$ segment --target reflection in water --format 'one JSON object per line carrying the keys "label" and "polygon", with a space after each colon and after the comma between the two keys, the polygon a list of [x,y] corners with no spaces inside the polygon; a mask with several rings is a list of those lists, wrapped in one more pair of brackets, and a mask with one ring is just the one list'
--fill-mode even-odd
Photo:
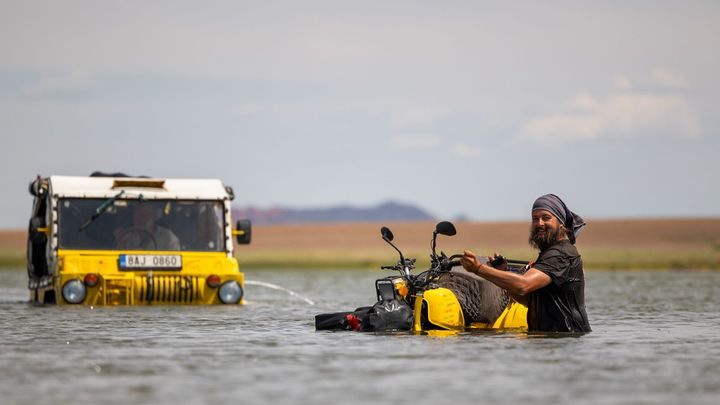
{"label": "reflection in water", "polygon": [[[313,314],[372,304],[375,294],[373,281],[379,273],[371,271],[336,271],[324,270],[246,270],[253,282],[246,287],[247,306],[101,308],[38,306],[28,305],[24,271],[0,271],[0,359],[2,403],[213,403],[281,403],[304,404],[331,403],[519,403],[545,404],[568,403],[714,403],[720,392],[720,301],[720,272],[626,273],[590,272],[587,276],[587,307],[594,332],[580,337],[562,338],[517,333],[467,332],[440,339],[422,334],[366,334],[351,332],[315,332]],[[258,283],[287,287],[294,295]],[[313,297],[314,307],[303,298]]]}

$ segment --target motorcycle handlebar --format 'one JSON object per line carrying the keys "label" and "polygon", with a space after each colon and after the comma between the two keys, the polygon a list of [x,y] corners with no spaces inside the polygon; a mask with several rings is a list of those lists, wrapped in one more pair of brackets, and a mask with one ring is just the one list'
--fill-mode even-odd
{"label": "motorcycle handlebar", "polygon": [[527,265],[531,263],[528,261],[519,260],[507,259],[507,262],[510,264],[512,264]]}
{"label": "motorcycle handlebar", "polygon": [[[519,260],[507,259],[502,256],[498,256],[498,257],[490,261],[489,263],[492,267],[496,267],[500,265],[505,261],[509,264],[522,265],[526,265],[530,262]],[[463,255],[453,255],[447,263],[447,268],[451,268],[456,267],[462,265],[460,260],[456,260],[457,257],[461,257]]]}

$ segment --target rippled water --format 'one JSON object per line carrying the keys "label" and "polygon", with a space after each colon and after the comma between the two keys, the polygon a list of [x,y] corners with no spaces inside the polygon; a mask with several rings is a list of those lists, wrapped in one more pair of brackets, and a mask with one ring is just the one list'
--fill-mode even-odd
{"label": "rippled water", "polygon": [[106,308],[35,306],[27,304],[24,271],[0,271],[0,400],[3,404],[38,403],[281,403],[304,404],[333,403],[519,403],[546,404],[565,403],[715,403],[720,396],[720,272],[591,272],[587,274],[586,300],[593,333],[580,337],[555,337],[510,333],[468,333],[447,337],[401,334],[386,335],[314,331],[314,314],[339,311],[373,303],[373,281],[380,272],[347,270],[276,270],[246,271],[249,280],[278,284],[314,301],[314,307],[298,297],[257,285],[247,287],[248,305],[241,307],[164,307]]}

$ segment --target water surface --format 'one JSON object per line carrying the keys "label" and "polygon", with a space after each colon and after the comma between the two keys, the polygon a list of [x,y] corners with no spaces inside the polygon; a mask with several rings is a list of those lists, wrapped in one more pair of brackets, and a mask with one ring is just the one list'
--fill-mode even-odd
{"label": "water surface", "polygon": [[593,332],[581,337],[538,336],[514,333],[466,333],[448,337],[401,334],[382,335],[347,332],[315,332],[314,314],[339,311],[371,304],[374,296],[373,280],[383,273],[367,270],[247,270],[247,279],[282,285],[316,302],[314,306],[285,293],[258,286],[247,286],[247,306],[217,307],[165,307],[105,308],[34,306],[27,303],[25,271],[0,270],[0,393],[3,404],[38,403],[270,403],[289,404],[350,403],[529,403],[536,404],[581,403],[586,404],[715,403],[720,393],[720,272],[588,272],[585,298]]}

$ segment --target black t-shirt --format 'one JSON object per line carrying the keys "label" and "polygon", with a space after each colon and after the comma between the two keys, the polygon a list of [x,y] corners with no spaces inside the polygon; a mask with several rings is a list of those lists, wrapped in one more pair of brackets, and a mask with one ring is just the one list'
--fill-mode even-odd
{"label": "black t-shirt", "polygon": [[562,240],[541,253],[532,267],[548,275],[553,280],[550,284],[533,292],[528,295],[528,327],[530,331],[567,332],[587,332],[591,331],[584,304],[584,275],[582,259],[575,246],[568,240]]}

